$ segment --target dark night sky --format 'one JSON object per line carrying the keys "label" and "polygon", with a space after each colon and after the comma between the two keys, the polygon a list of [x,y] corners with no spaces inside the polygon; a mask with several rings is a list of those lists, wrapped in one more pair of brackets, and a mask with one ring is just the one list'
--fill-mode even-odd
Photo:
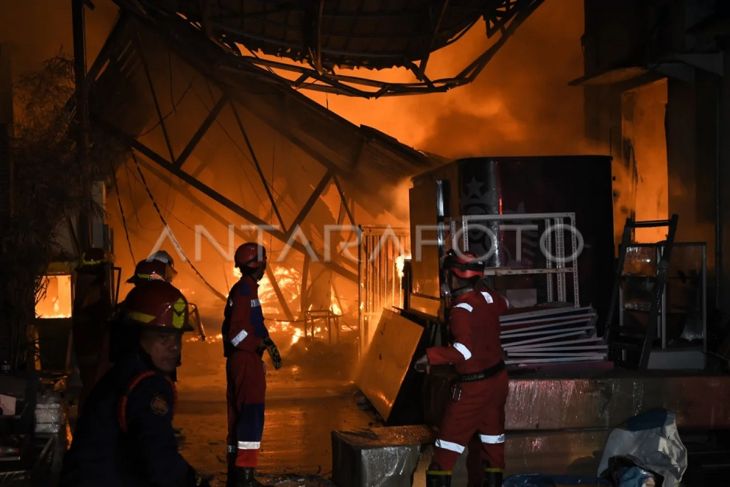
{"label": "dark night sky", "polygon": [[[11,48],[13,75],[17,76],[40,67],[42,61],[60,53],[68,57],[72,57],[73,49],[71,15],[71,0],[0,0],[0,42]],[[94,0],[95,10],[86,9],[87,35],[87,58],[90,65],[103,43],[116,17],[118,9],[111,0]]]}

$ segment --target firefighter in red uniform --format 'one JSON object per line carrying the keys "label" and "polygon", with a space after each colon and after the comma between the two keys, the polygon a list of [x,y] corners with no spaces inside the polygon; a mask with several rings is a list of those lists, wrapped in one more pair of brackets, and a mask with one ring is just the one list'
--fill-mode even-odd
{"label": "firefighter in red uniform", "polygon": [[224,314],[222,334],[226,359],[228,418],[228,486],[245,487],[262,485],[255,480],[254,474],[257,464],[264,423],[265,377],[264,367],[261,358],[263,350],[267,350],[276,369],[281,368],[281,357],[264,324],[264,320],[257,292],[259,280],[263,277],[266,266],[266,250],[256,243],[245,243],[238,248],[235,254],[235,264],[240,270],[242,275],[239,281],[231,288]]}
{"label": "firefighter in red uniform", "polygon": [[432,461],[427,471],[426,487],[447,487],[451,485],[452,469],[457,459],[474,436],[478,435],[481,445],[481,457],[485,473],[482,485],[488,487],[501,486],[504,467],[504,440],[505,406],[508,390],[508,379],[503,360],[500,338],[499,317],[508,307],[507,299],[483,286],[484,263],[468,252],[459,254],[450,251],[444,260],[444,267],[447,273],[452,300],[448,321],[452,341],[449,346],[440,346],[428,348],[425,356],[419,359],[415,365],[426,368],[431,365],[453,364],[459,376],[451,391],[451,398],[447,405],[439,428]]}

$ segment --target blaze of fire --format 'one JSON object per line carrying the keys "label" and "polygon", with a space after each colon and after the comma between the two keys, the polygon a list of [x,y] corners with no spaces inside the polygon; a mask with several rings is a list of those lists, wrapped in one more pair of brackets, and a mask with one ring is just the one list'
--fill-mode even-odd
{"label": "blaze of fire", "polygon": [[46,286],[45,295],[40,299],[36,305],[35,310],[36,317],[41,318],[70,318],[72,315],[72,288],[71,275],[50,275],[43,278],[46,280]]}
{"label": "blaze of fire", "polygon": [[402,280],[404,276],[404,268],[405,262],[406,260],[411,258],[411,256],[409,255],[404,254],[397,256],[395,260],[395,264],[398,276],[400,280]]}
{"label": "blaze of fire", "polygon": [[[299,272],[294,268],[289,268],[282,265],[278,265],[272,268],[272,272],[277,285],[285,299],[290,303],[299,299],[301,280]],[[278,302],[278,298],[268,275],[265,275],[259,283],[258,294],[265,312],[271,314],[279,314]]]}
{"label": "blaze of fire", "polygon": [[301,328],[295,327],[293,331],[291,341],[291,345],[293,345],[297,343],[300,339],[300,338],[304,336],[303,330]]}

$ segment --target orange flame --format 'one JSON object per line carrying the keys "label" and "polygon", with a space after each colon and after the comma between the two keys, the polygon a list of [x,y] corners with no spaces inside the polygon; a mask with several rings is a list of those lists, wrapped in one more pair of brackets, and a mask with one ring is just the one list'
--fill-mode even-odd
{"label": "orange flame", "polygon": [[44,277],[45,283],[45,294],[37,303],[35,309],[36,317],[49,319],[52,318],[70,318],[72,315],[72,286],[71,275],[49,275]]}

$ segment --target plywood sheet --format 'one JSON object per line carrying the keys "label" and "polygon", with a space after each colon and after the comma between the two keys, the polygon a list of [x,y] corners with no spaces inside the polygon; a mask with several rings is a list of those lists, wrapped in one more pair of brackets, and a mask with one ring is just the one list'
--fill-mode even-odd
{"label": "plywood sheet", "polygon": [[381,416],[387,421],[392,408],[423,332],[422,327],[386,308],[383,312],[370,346],[363,358],[355,382],[360,389],[371,402]]}

